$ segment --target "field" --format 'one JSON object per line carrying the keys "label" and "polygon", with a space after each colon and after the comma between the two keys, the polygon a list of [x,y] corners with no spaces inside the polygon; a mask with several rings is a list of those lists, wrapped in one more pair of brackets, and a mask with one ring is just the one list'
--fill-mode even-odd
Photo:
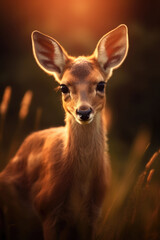
{"label": "field", "polygon": [[71,55],[87,55],[91,54],[102,35],[122,23],[127,24],[129,31],[129,53],[123,65],[116,71],[108,82],[106,91],[107,99],[107,106],[112,115],[108,128],[108,138],[109,150],[112,168],[112,183],[109,196],[106,197],[102,214],[102,220],[98,227],[98,239],[135,240],[156,240],[160,239],[160,155],[159,151],[160,145],[160,80],[159,61],[160,51],[159,44],[160,40],[159,9],[159,2],[118,0],[117,4],[101,0],[89,1],[53,1],[49,0],[45,3],[39,4],[38,0],[34,4],[24,1],[17,0],[13,2],[8,0],[2,3],[0,16],[1,42],[0,98],[0,170],[4,169],[8,162],[15,154],[23,140],[33,131],[64,125],[64,113],[61,103],[61,93],[55,90],[58,86],[53,77],[48,76],[39,69],[33,58],[30,36],[32,31],[36,29],[57,39]]}

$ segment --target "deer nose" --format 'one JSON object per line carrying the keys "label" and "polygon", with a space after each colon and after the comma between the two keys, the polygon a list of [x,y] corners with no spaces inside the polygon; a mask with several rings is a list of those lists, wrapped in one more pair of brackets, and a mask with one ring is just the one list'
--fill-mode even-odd
{"label": "deer nose", "polygon": [[80,120],[85,121],[87,121],[89,118],[92,111],[92,109],[87,107],[88,108],[82,107],[80,107],[80,108],[76,110],[76,114],[79,116]]}

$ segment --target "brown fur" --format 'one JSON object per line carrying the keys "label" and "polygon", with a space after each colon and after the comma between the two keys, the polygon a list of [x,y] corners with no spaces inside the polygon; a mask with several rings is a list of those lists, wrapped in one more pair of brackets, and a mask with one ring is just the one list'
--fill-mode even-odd
{"label": "brown fur", "polygon": [[[81,57],[77,58],[69,57],[67,54],[55,40],[36,31],[32,34],[33,48],[33,52],[36,60],[40,67],[47,72],[53,71],[57,81],[66,85],[70,91],[62,96],[62,100],[66,115],[65,121],[66,121],[65,127],[53,128],[37,132],[30,135],[23,143],[15,156],[0,175],[0,188],[1,192],[12,189],[9,200],[5,195],[1,202],[2,210],[7,209],[7,213],[14,210],[11,203],[7,205],[6,202],[13,198],[13,202],[17,201],[19,212],[24,212],[26,215],[29,208],[31,221],[35,226],[34,230],[37,234],[37,239],[40,239],[39,235],[39,221],[42,222],[44,240],[67,239],[85,240],[95,239],[97,222],[99,218],[103,201],[109,185],[110,179],[110,169],[109,158],[107,152],[106,137],[105,106],[105,91],[97,91],[96,88],[99,82],[106,81],[112,70],[106,70],[101,68],[94,54],[90,57]],[[77,114],[77,109],[92,109],[89,121],[80,121]],[[27,239],[26,237],[25,230],[19,229],[19,225],[15,225],[18,231],[23,231],[23,239]],[[14,237],[13,231],[9,231],[12,239],[21,239]],[[24,225],[27,224],[21,215],[20,220],[24,220]],[[120,26],[120,29],[125,29],[125,26]],[[100,55],[101,63],[104,57]],[[47,62],[51,63],[48,66]],[[120,64],[120,62],[114,64]]]}
{"label": "brown fur", "polygon": [[[71,232],[75,232],[75,237],[78,235],[80,239],[92,239],[93,230],[100,212],[102,202],[107,189],[110,175],[109,165],[106,146],[105,129],[103,123],[102,113],[97,114],[94,120],[88,125],[81,125],[74,120],[72,115],[66,113],[66,126],[64,127],[50,129],[34,133],[27,138],[22,145],[15,156],[0,175],[1,180],[6,179],[11,184],[26,197],[30,199],[34,207],[41,217],[43,224],[45,239],[52,239],[57,236],[59,227],[63,227],[62,236],[64,231],[65,239],[69,239]],[[82,98],[83,101],[87,101],[88,89],[86,94],[87,84],[83,82],[81,92],[76,88],[77,95]],[[103,109],[105,99],[97,98],[92,103],[95,107]],[[70,103],[64,101],[65,108],[71,108]],[[91,81],[87,78],[87,82],[93,88]],[[99,103],[97,106],[97,99]]]}
{"label": "brown fur", "polygon": [[82,79],[88,76],[93,69],[93,68],[92,64],[88,61],[87,62],[85,58],[85,60],[82,58],[83,59],[79,58],[81,59],[76,59],[78,60],[74,62],[71,67],[71,74],[75,75],[74,76]]}

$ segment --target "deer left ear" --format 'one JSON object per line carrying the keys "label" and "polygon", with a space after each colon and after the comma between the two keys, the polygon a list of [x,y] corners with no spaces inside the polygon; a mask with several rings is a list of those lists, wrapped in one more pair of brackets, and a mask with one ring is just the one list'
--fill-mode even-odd
{"label": "deer left ear", "polygon": [[56,79],[59,83],[59,78],[63,72],[64,70],[65,65],[68,58],[68,56],[66,52],[58,42],[54,39],[38,31],[34,31],[31,36],[32,40],[33,53],[36,61],[38,64],[43,70],[49,74],[54,75]]}
{"label": "deer left ear", "polygon": [[97,60],[99,64],[103,71],[107,74],[110,72],[112,72],[113,69],[117,68],[121,65],[125,58],[127,54],[128,50],[128,30],[126,25],[122,24],[102,37],[98,43],[94,53]]}

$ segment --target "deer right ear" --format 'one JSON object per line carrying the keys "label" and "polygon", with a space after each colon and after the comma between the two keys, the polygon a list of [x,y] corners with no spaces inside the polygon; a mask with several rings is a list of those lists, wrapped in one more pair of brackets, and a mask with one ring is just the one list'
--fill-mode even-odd
{"label": "deer right ear", "polygon": [[67,58],[67,54],[65,51],[57,41],[52,38],[41,33],[37,31],[34,31],[31,36],[32,40],[32,44],[33,52],[35,59],[39,66],[47,73],[55,76],[57,81],[59,81],[59,77],[60,77],[64,69]]}
{"label": "deer right ear", "polygon": [[123,62],[127,54],[128,50],[128,30],[126,25],[122,24],[116,28],[108,33],[102,37],[98,43],[94,53],[96,59],[104,73],[109,74],[107,73],[112,73],[112,70],[119,67]]}

